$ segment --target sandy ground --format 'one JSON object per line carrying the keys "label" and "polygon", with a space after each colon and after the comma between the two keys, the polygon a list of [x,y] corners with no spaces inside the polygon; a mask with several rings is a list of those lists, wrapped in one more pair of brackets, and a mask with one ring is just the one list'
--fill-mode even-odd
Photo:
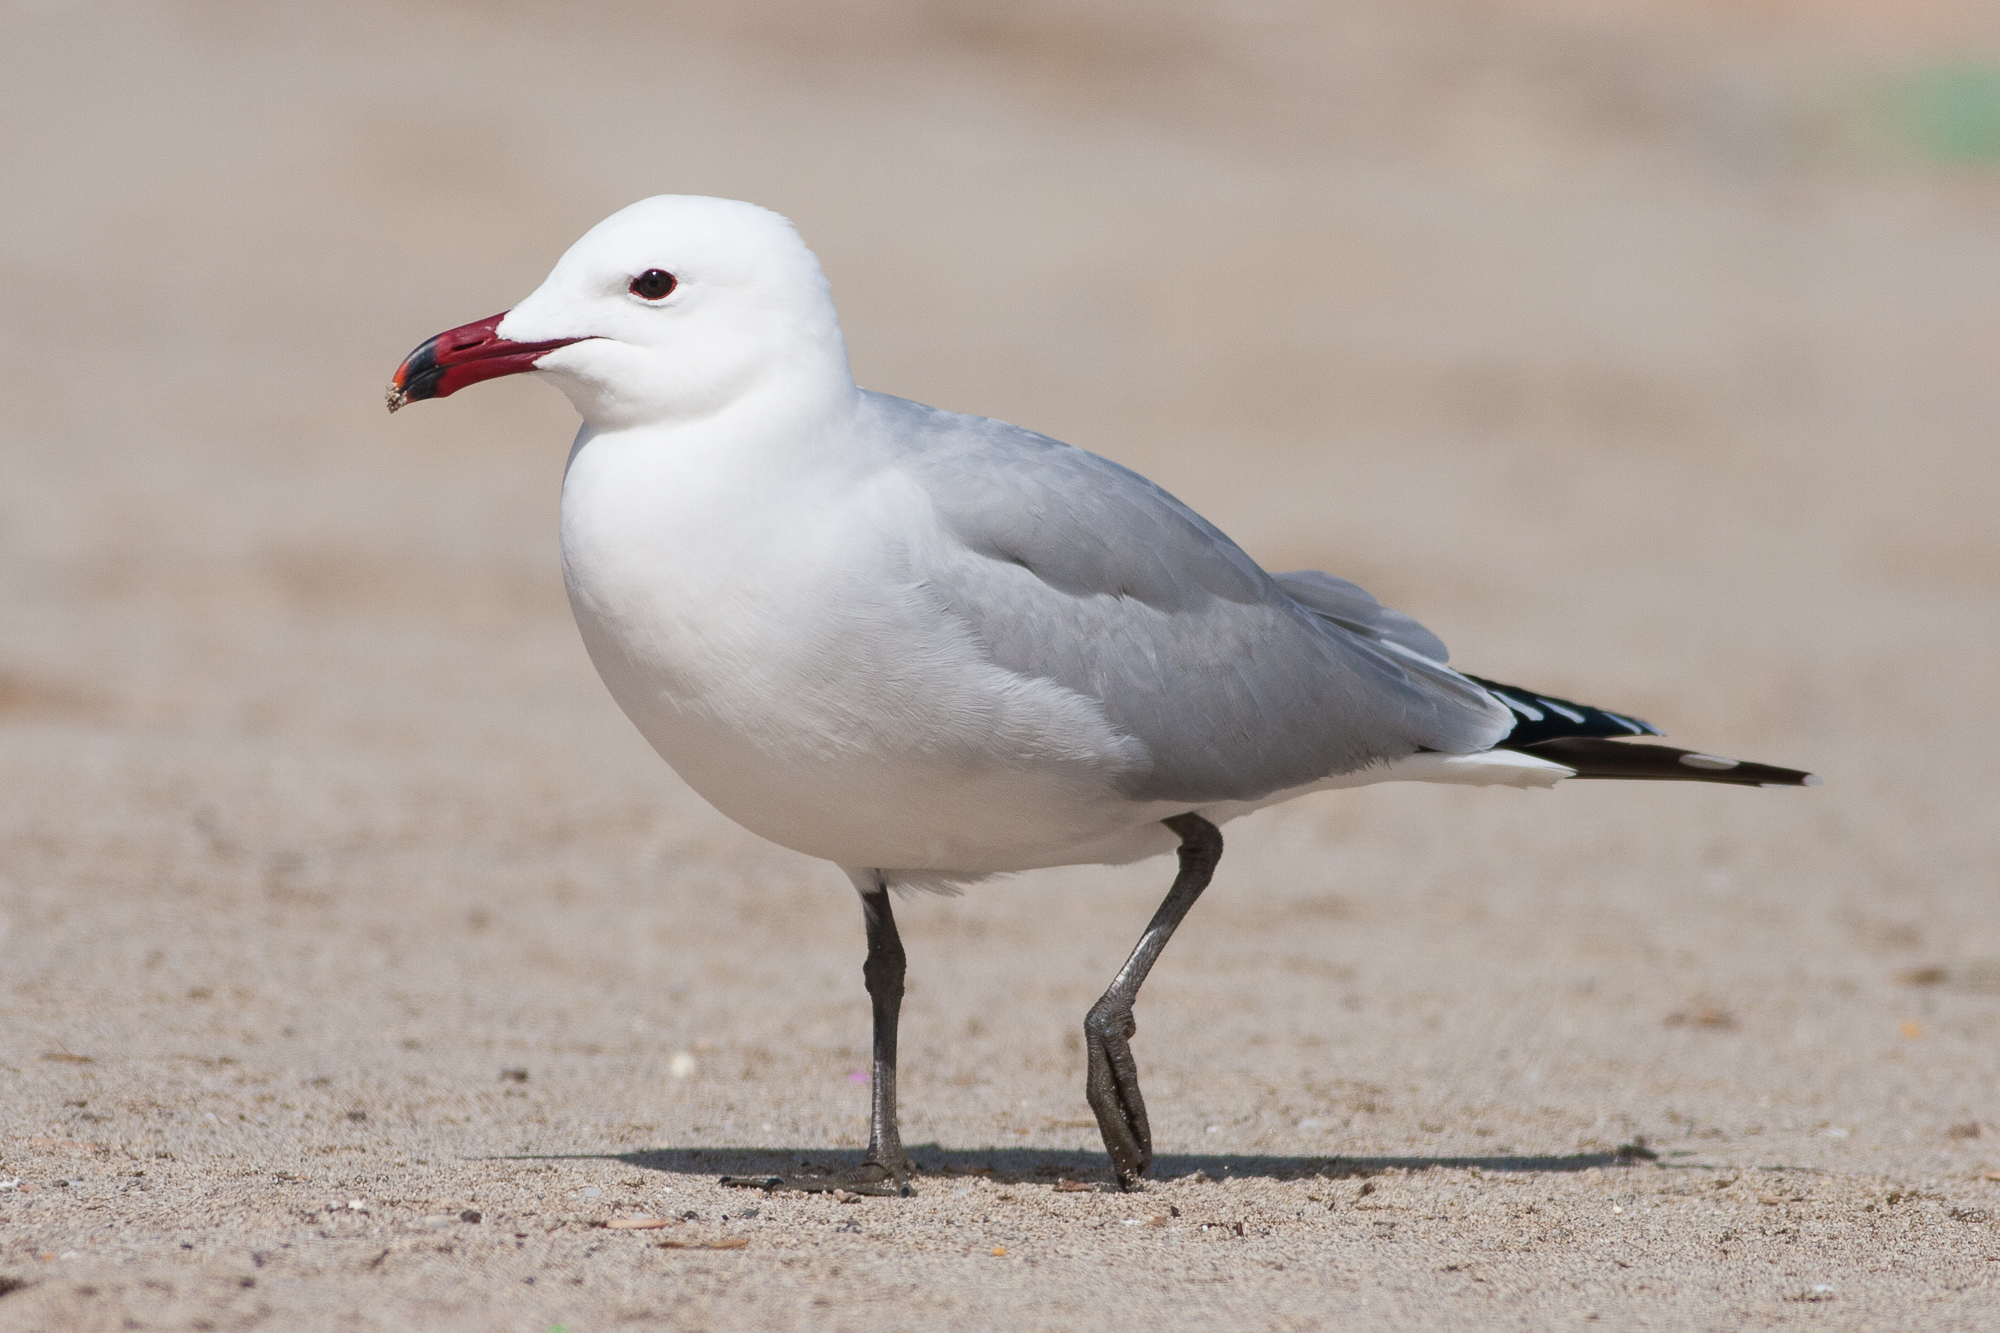
{"label": "sandy ground", "polygon": [[[2000,33],[1992,7],[1793,7],[1195,6],[881,4],[731,9],[17,4],[0,14],[0,468],[0,1328],[677,1329],[2000,1328],[2000,945],[1995,850],[2000,182],[1987,168],[1928,165],[1870,119],[1884,81]],[[1080,1022],[1170,879],[1168,864],[1044,873],[899,908],[911,956],[902,1114],[925,1175],[908,1201],[752,1195],[719,1187],[720,1173],[856,1160],[867,1102],[860,916],[839,872],[756,841],[703,806],[643,747],[593,677],[561,601],[553,522],[569,409],[548,386],[510,380],[387,418],[380,385],[422,336],[505,307],[592,221],[663,189],[751,197],[793,215],[827,262],[865,384],[1042,428],[1148,471],[1273,564],[1349,574],[1438,629],[1472,670],[1642,713],[1690,745],[1823,771],[1816,793],[1602,784],[1539,794],[1411,788],[1328,795],[1231,826],[1224,868],[1143,994],[1137,1045],[1163,1157],[1145,1193],[1113,1195],[1081,1092]]]}

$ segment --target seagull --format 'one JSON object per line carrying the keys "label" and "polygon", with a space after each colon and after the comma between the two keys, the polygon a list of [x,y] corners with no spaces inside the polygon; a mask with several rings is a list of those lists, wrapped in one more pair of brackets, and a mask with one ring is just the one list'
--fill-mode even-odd
{"label": "seagull", "polygon": [[906,966],[890,893],[953,891],[995,875],[1073,864],[1121,864],[1176,851],[1179,872],[1125,964],[1085,1018],[1086,1089],[1119,1189],[1138,1189],[1154,1155],[1132,1047],[1135,999],[1150,969],[1217,869],[1226,821],[1308,793],[1397,780],[1542,788],[1570,778],[1678,780],[1758,786],[1816,786],[1813,774],[1631,740],[1662,733],[1638,718],[1455,671],[1438,637],[1352,583],[1321,571],[1270,573],[1179,499],[1121,465],[1030,430],[858,388],[822,266],[786,218],[749,202],[657,195],[593,226],[516,307],[426,340],[393,373],[389,410],[525,371],[560,387],[581,417],[561,486],[561,556],[568,597],[589,656],[616,702],[662,757],[713,807],[761,837],[842,868],[861,897],[873,1025],[871,1134],[864,1162],[837,1180],[857,1193],[908,1194],[915,1171],[896,1124],[897,1027]]}

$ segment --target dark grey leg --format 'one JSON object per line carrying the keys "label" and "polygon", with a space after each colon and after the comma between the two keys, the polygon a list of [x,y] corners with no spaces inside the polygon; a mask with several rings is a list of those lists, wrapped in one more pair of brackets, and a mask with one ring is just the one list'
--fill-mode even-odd
{"label": "dark grey leg", "polygon": [[899,1012],[904,990],[906,958],[895,922],[888,892],[878,875],[873,890],[862,894],[868,949],[863,975],[873,1008],[872,1104],[870,1139],[864,1170],[875,1167],[881,1178],[903,1183],[914,1173],[914,1166],[901,1145],[897,1119],[896,1083]]}
{"label": "dark grey leg", "polygon": [[[1174,883],[1123,968],[1086,1018],[1085,1029],[1088,1063],[1086,1091],[1122,1190],[1135,1188],[1153,1160],[1150,1130],[1129,1040],[1137,1031],[1132,1005],[1148,973],[1183,918],[1210,882],[1224,846],[1217,827],[1191,812],[1162,822],[1182,839],[1179,854],[1180,869]],[[893,1065],[893,1026],[890,1050]],[[878,1035],[881,1010],[878,1000]]]}
{"label": "dark grey leg", "polygon": [[830,1192],[845,1190],[871,1195],[910,1195],[915,1166],[902,1147],[898,1126],[896,1089],[898,1024],[907,962],[894,918],[888,891],[880,871],[848,871],[862,900],[868,948],[863,974],[873,1011],[873,1038],[871,1128],[866,1158],[858,1169],[830,1174],[815,1169],[793,1176],[723,1176],[721,1184],[775,1191]]}

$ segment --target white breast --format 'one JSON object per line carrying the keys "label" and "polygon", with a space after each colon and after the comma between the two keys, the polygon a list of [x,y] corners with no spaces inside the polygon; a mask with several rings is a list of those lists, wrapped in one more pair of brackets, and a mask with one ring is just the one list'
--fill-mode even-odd
{"label": "white breast", "polygon": [[679,774],[723,813],[773,841],[844,865],[979,873],[1057,863],[1066,848],[1084,851],[1145,818],[1115,794],[1115,776],[1136,760],[1133,742],[1114,733],[1093,700],[995,667],[963,624],[933,602],[911,560],[937,533],[925,497],[892,465],[824,447],[753,446],[739,432],[685,427],[580,436],[563,485],[562,549],[571,606],[593,661],[624,712]]}

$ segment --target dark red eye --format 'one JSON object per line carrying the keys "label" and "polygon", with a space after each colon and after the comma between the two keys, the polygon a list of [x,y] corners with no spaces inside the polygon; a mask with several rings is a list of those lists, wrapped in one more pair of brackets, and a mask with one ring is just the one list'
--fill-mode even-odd
{"label": "dark red eye", "polygon": [[677,281],[674,275],[659,269],[649,269],[633,279],[629,288],[632,293],[646,300],[654,301],[662,299],[676,289]]}

